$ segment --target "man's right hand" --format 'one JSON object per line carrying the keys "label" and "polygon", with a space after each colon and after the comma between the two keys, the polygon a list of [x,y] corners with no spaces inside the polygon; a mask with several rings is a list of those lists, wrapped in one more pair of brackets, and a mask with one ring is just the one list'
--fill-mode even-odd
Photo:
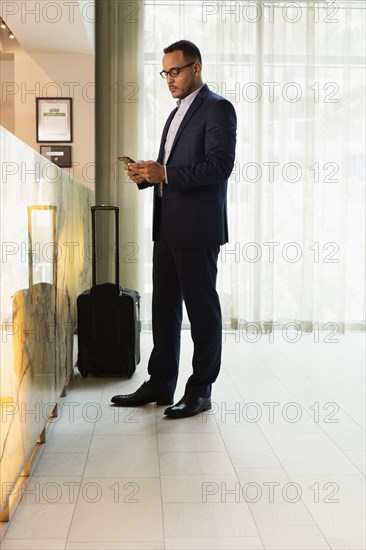
{"label": "man's right hand", "polygon": [[135,171],[128,167],[132,165],[129,162],[128,164],[123,166],[124,170],[128,171],[128,175],[132,181],[133,181],[137,184],[140,184],[144,182],[145,180],[138,171]]}

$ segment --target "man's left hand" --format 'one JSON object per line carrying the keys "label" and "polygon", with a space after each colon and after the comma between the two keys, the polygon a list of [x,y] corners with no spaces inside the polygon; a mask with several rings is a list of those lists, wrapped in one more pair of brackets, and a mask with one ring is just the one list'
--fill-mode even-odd
{"label": "man's left hand", "polygon": [[165,180],[165,171],[163,166],[155,161],[150,160],[146,161],[134,163],[129,163],[129,167],[134,171],[139,173],[147,182],[154,184],[158,184]]}

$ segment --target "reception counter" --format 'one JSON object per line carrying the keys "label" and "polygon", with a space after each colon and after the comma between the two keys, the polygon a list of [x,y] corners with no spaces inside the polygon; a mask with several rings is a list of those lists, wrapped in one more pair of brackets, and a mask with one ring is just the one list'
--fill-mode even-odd
{"label": "reception counter", "polygon": [[58,401],[73,371],[73,339],[76,323],[76,296],[91,285],[91,248],[90,207],[94,202],[94,192],[74,179],[72,175],[62,170],[0,126],[2,172],[1,185],[1,243],[1,342],[0,397],[1,431],[0,437],[1,521],[9,520],[9,497],[17,488],[19,477],[23,472],[38,441],[42,442],[49,417],[56,414]]}

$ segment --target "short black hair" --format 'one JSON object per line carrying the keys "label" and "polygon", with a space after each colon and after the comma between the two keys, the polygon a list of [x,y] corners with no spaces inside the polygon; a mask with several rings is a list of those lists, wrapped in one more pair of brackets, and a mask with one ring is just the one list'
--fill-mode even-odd
{"label": "short black hair", "polygon": [[167,47],[163,49],[164,54],[169,53],[180,50],[184,53],[184,58],[188,61],[197,61],[202,65],[202,60],[200,51],[196,45],[191,42],[187,40],[181,40],[174,43]]}

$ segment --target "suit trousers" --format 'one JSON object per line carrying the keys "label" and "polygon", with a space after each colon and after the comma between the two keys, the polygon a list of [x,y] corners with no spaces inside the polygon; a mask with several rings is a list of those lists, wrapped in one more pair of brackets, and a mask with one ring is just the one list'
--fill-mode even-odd
{"label": "suit trousers", "polygon": [[153,287],[152,310],[153,348],[149,361],[148,370],[153,387],[163,396],[173,396],[178,378],[182,316],[182,304],[184,300],[191,326],[191,335],[194,346],[192,363],[193,371],[186,384],[186,393],[205,398],[210,397],[212,384],[218,376],[221,362],[222,330],[221,311],[219,299],[216,289],[217,263],[220,247],[217,245],[198,248],[174,248],[163,237],[154,243],[153,260]]}

